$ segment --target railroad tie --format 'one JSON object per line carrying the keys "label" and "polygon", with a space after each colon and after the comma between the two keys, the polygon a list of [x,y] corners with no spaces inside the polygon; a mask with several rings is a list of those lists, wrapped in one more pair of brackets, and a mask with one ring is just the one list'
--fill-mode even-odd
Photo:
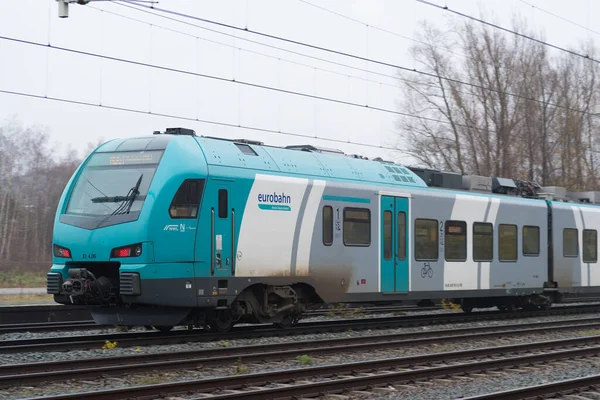
{"label": "railroad tie", "polygon": [[341,395],[337,394],[329,394],[325,397],[328,399],[332,399],[347,400],[348,398],[348,396]]}
{"label": "railroad tie", "polygon": [[600,398],[600,392],[593,391],[589,391],[584,393],[587,395],[589,395],[596,396],[598,398]]}
{"label": "railroad tie", "polygon": [[384,392],[386,393],[393,392],[397,391],[397,389],[389,387],[378,387],[373,389],[373,392]]}

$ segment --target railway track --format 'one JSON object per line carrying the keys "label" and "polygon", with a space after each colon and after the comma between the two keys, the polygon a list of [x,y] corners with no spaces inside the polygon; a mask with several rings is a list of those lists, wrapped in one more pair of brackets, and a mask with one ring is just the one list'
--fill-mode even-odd
{"label": "railway track", "polygon": [[276,336],[283,336],[332,332],[342,332],[350,329],[354,330],[371,329],[387,329],[405,327],[467,322],[488,320],[496,320],[571,314],[593,313],[600,311],[600,306],[586,306],[556,307],[549,310],[527,311],[516,313],[505,313],[498,311],[470,313],[450,313],[430,315],[414,315],[395,317],[344,319],[316,322],[301,322],[297,325],[287,329],[276,329],[269,325],[252,325],[235,327],[232,331],[225,334],[207,333],[200,329],[191,331],[185,330],[172,331],[166,334],[158,332],[135,332],[116,334],[65,336],[61,337],[13,340],[5,340],[0,342],[0,354],[34,351],[38,352],[53,351],[63,351],[101,347],[107,340],[112,342],[117,341],[121,347],[199,342],[204,342],[222,339],[234,339]]}
{"label": "railway track", "polygon": [[99,325],[92,321],[83,321],[65,322],[49,322],[14,324],[8,324],[0,325],[0,334],[23,332],[34,332],[57,331],[82,330],[101,329],[109,326]]}
{"label": "railway track", "polygon": [[[570,400],[577,399],[581,400],[588,399],[596,399],[600,390],[600,374],[573,379],[563,380],[555,382],[497,392],[476,396],[466,397],[461,400],[492,400],[537,399],[541,396],[558,399],[564,396],[572,396],[566,398]],[[592,394],[590,397],[585,397],[586,392]]]}
{"label": "railway track", "polygon": [[[59,305],[36,305],[24,306],[10,306],[0,307],[0,334],[20,332],[35,332],[54,331],[85,330],[106,328],[111,326],[95,324],[88,310],[73,306]],[[306,317],[331,316],[342,315],[355,313],[366,314],[412,312],[422,312],[433,311],[441,309],[440,305],[422,307],[406,306],[388,306],[357,308],[351,307],[317,309],[307,312]],[[600,302],[600,298],[588,298],[584,299],[570,298],[565,300],[564,305],[579,302]]]}
{"label": "railway track", "polygon": [[[245,363],[272,361],[304,355],[323,355],[357,351],[368,351],[421,345],[440,342],[444,343],[492,338],[501,335],[523,335],[559,331],[600,328],[600,317],[582,320],[575,319],[558,322],[539,322],[506,326],[482,327],[392,334],[316,340],[225,348],[221,347],[174,353],[159,353],[130,356],[82,359],[67,362],[63,361],[40,363],[4,365],[0,366],[0,387],[12,386],[44,382],[71,379],[75,376],[79,379],[91,379],[107,376],[129,374],[151,371],[181,369],[231,364],[237,361]],[[549,342],[553,344],[568,345],[578,345],[590,343],[600,343],[600,335]],[[544,347],[548,345],[545,341],[534,345],[529,344],[512,346],[516,349],[539,346]]]}
{"label": "railway track", "polygon": [[192,394],[194,399],[250,399],[293,398],[297,396],[318,396],[327,393],[347,393],[357,391],[371,390],[378,387],[418,380],[431,380],[436,378],[452,376],[526,365],[533,365],[561,360],[600,356],[600,334],[595,336],[474,349],[470,350],[446,352],[414,356],[389,358],[374,360],[254,373],[213,378],[182,381],[104,390],[98,390],[48,396],[44,396],[43,400],[63,400],[81,398],[100,400],[106,399],[153,398],[186,393],[186,399]]}
{"label": "railway track", "polygon": [[[99,325],[90,319],[75,321],[65,321],[39,322],[29,323],[29,322],[9,324],[0,324],[0,334],[20,332],[68,331],[69,330],[91,330],[113,327],[109,325]],[[404,312],[424,312],[438,310],[442,307],[435,307],[437,306],[427,307],[390,306],[390,307],[349,308],[311,310],[306,315],[306,317],[349,315],[356,314],[401,313]],[[28,310],[23,310],[25,316]]]}
{"label": "railway track", "polygon": [[61,305],[55,303],[50,305],[18,305],[4,306],[0,307],[0,326],[5,325],[10,325],[26,323],[30,324],[33,323],[61,322],[88,321],[92,319],[88,310],[77,306]]}

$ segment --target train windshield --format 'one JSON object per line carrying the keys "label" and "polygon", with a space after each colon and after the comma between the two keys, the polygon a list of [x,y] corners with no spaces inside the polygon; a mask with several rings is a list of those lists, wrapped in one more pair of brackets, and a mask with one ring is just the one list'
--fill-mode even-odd
{"label": "train windshield", "polygon": [[66,213],[73,215],[95,216],[100,217],[137,213],[141,210],[153,177],[163,152],[164,151],[140,151],[101,153],[97,153],[92,156],[78,178],[68,203]]}

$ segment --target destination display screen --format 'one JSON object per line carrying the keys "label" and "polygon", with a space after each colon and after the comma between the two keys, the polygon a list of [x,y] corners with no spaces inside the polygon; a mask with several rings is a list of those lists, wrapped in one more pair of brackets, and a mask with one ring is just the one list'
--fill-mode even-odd
{"label": "destination display screen", "polygon": [[88,164],[88,166],[116,166],[139,165],[158,164],[163,153],[162,149],[157,151],[135,151],[121,152],[101,153],[97,153],[93,155]]}

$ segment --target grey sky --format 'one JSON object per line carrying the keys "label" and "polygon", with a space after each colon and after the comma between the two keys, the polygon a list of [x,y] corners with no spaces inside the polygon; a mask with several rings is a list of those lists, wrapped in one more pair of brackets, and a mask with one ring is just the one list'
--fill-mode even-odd
{"label": "grey sky", "polygon": [[[227,36],[156,17],[105,1],[91,3],[85,6],[70,5],[70,18],[58,19],[56,0],[0,0],[0,35],[71,48],[259,84],[393,110],[397,110],[400,93],[395,79],[328,63],[243,41],[241,37],[379,73],[394,76],[397,70],[194,21],[189,22],[238,37]],[[0,40],[0,89],[154,112],[278,130],[299,134],[393,147],[398,138],[393,126],[397,116],[392,114],[195,77]],[[411,40],[379,31],[313,7],[299,0],[161,0],[159,7],[219,21],[412,68],[418,67],[408,54]],[[394,151],[219,126],[197,122],[0,94],[0,123],[14,115],[26,125],[40,124],[49,127],[52,139],[64,149],[68,145],[82,151],[88,142],[148,134],[172,126],[190,127],[203,135],[254,139],[273,145],[309,143],[373,157],[379,156],[409,163]],[[599,39],[599,35],[532,8],[529,3],[586,27],[600,32],[600,3],[589,0],[499,0],[493,1],[431,0],[471,15],[478,15],[483,6],[489,19],[508,27],[513,13],[520,13],[530,26],[545,33],[545,40],[566,48],[586,39]],[[410,38],[414,37],[418,22],[425,19],[441,27],[447,24],[450,13],[410,0],[306,0],[312,3]],[[309,66],[303,66],[249,52],[262,53]],[[140,23],[107,13],[112,12],[147,22]],[[159,26],[184,32],[188,35],[166,31]]]}

